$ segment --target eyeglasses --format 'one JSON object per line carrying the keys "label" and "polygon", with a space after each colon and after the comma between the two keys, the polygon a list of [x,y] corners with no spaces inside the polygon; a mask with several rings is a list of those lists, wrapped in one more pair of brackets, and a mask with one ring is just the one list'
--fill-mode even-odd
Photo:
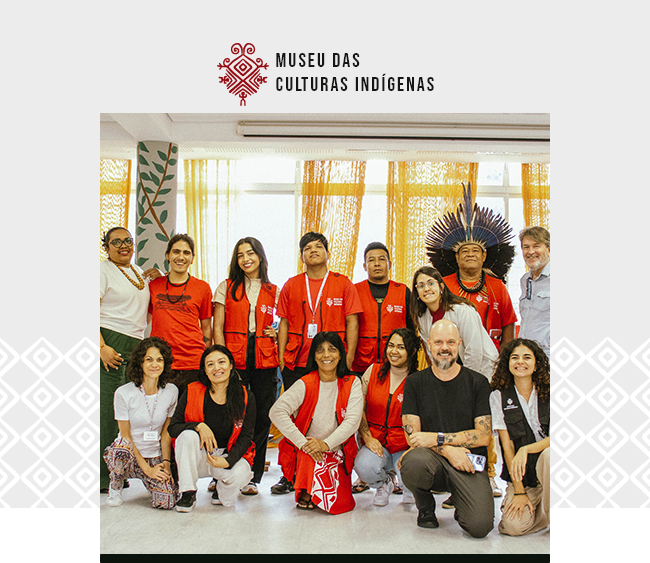
{"label": "eyeglasses", "polygon": [[129,237],[128,237],[124,239],[118,239],[118,238],[111,240],[109,244],[118,249],[124,244],[124,245],[129,246],[133,246],[133,239]]}
{"label": "eyeglasses", "polygon": [[438,282],[434,280],[430,280],[426,283],[422,282],[418,283],[415,287],[418,291],[422,291],[425,287],[431,289],[437,286],[438,286]]}

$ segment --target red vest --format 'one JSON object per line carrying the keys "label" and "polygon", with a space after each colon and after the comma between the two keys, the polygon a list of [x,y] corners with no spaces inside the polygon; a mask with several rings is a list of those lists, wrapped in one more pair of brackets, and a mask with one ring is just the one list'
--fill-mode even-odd
{"label": "red vest", "polygon": [[366,418],[372,436],[379,441],[391,454],[409,449],[402,425],[401,413],[405,380],[398,386],[391,397],[389,392],[390,388],[390,374],[386,375],[383,382],[379,382],[377,377],[382,365],[378,363],[373,365],[368,384],[366,399]]}
{"label": "red vest", "polygon": [[[294,370],[296,366],[296,361],[303,346],[310,346],[312,340],[306,339],[307,325],[313,320],[305,284],[305,274],[300,274],[288,280],[287,284],[291,283],[291,302],[288,313],[288,339],[284,355],[285,366],[290,370]],[[349,280],[346,276],[330,271],[320,300],[314,315],[315,322],[318,326],[318,332],[323,331],[337,332],[341,338],[347,351],[346,334],[345,307],[343,301],[344,291]],[[317,296],[312,295],[314,302]]]}
{"label": "red vest", "polygon": [[359,315],[359,338],[352,370],[356,372],[363,372],[373,363],[382,361],[386,343],[392,330],[406,327],[407,322],[406,297],[406,285],[390,280],[388,292],[380,306],[372,295],[368,280],[355,284],[363,309],[363,315]]}
{"label": "red vest", "polygon": [[[295,418],[291,417],[297,427],[304,436],[307,431],[313,418],[313,414],[318,400],[320,384],[320,379],[317,371],[313,371],[301,378],[305,385],[305,397]],[[298,450],[294,444],[283,437],[278,445],[278,461],[282,468],[285,478],[292,482],[294,481],[296,458]],[[344,420],[351,389],[356,376],[346,376],[337,379],[338,391],[336,406],[336,417],[339,424]],[[358,447],[354,434],[342,444],[344,456],[344,466],[348,476],[352,470]]]}
{"label": "red vest", "polygon": [[[233,354],[236,369],[246,369],[246,354],[248,338],[248,327],[250,303],[244,290],[243,283],[238,290],[242,295],[238,301],[232,298],[231,291],[233,280],[227,280],[224,331],[225,345]],[[255,310],[256,325],[255,356],[257,369],[276,368],[279,364],[277,347],[273,338],[264,335],[263,330],[274,322],[273,311],[275,307],[275,299],[277,291],[277,285],[262,283]]]}
{"label": "red vest", "polygon": [[[204,422],[204,415],[203,408],[205,396],[207,389],[201,382],[193,382],[188,385],[187,390],[187,400],[185,412],[185,422]],[[228,451],[232,448],[236,442],[241,432],[243,421],[239,421],[234,424],[232,433],[228,442]],[[252,440],[251,445],[242,457],[252,466],[255,455],[255,446]],[[248,400],[248,394],[244,386],[245,409],[246,409]]]}

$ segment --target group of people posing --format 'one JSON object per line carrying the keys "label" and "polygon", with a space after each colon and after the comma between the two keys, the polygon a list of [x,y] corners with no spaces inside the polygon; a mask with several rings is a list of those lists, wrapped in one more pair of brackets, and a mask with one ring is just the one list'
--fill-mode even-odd
{"label": "group of people posing", "polygon": [[[503,495],[494,481],[497,457],[495,433],[501,446],[502,478],[507,482],[499,531],[510,536],[530,533],[549,526],[549,456],[550,234],[537,226],[520,233],[522,253],[529,270],[522,280],[520,337],[515,338],[516,317],[503,281],[485,271],[489,244],[470,237],[456,247],[457,273],[443,278],[438,268],[426,266],[415,271],[411,288],[390,279],[391,260],[385,244],[372,242],[364,251],[364,268],[369,278],[355,285],[347,277],[328,269],[328,240],[320,233],[309,232],[300,239],[299,252],[306,272],[289,279],[281,290],[269,280],[267,259],[261,242],[249,236],[236,242],[227,278],[212,292],[209,284],[188,274],[196,250],[190,236],[181,233],[170,239],[165,256],[170,272],[144,271],[132,263],[134,242],[128,230],[117,226],[106,233],[102,242],[109,258],[100,265],[101,447],[103,460],[99,483],[109,507],[122,505],[122,489],[131,478],[140,478],[151,494],[153,507],[189,512],[195,507],[198,479],[211,476],[212,504],[232,506],[240,494],[256,495],[263,475],[271,422],[283,436],[277,450],[283,478],[271,487],[272,494],[294,493],[297,508],[338,514],[355,508],[354,492],[374,488],[374,505],[385,506],[394,492],[418,508],[417,526],[437,528],[435,493],[449,493],[442,507],[454,509],[459,526],[473,537],[485,537],[494,527],[494,497]],[[151,336],[142,339],[149,322]]]}

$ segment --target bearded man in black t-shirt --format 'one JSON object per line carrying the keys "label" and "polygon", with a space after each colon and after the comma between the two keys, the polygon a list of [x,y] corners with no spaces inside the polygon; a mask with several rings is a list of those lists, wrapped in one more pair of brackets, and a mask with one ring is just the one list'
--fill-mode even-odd
{"label": "bearded man in black t-shirt", "polygon": [[401,474],[405,486],[413,493],[418,511],[417,525],[426,528],[437,528],[439,524],[435,514],[435,500],[431,491],[451,490],[451,502],[455,508],[455,518],[463,530],[475,538],[485,537],[493,528],[494,514],[494,501],[487,471],[477,470],[469,454],[481,456],[484,463],[492,430],[489,400],[490,388],[486,377],[457,363],[460,338],[457,327],[450,320],[442,319],[432,326],[427,343],[433,359],[431,367],[408,377],[405,381],[402,420],[410,447],[400,459]]}

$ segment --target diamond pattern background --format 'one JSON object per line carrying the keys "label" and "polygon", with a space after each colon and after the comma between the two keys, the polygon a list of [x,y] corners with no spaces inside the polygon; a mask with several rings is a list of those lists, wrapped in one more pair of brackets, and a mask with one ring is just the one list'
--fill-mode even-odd
{"label": "diamond pattern background", "polygon": [[[52,507],[99,507],[98,480],[99,394],[98,379],[99,351],[97,345],[86,337],[68,351],[62,351],[45,338],[40,338],[25,350],[16,350],[4,340],[0,341],[0,506],[5,508]],[[582,350],[564,337],[553,346],[551,353],[552,379],[552,506],[573,508],[644,508],[650,505],[650,339],[635,350],[627,351],[611,338],[605,338],[591,349]]]}

